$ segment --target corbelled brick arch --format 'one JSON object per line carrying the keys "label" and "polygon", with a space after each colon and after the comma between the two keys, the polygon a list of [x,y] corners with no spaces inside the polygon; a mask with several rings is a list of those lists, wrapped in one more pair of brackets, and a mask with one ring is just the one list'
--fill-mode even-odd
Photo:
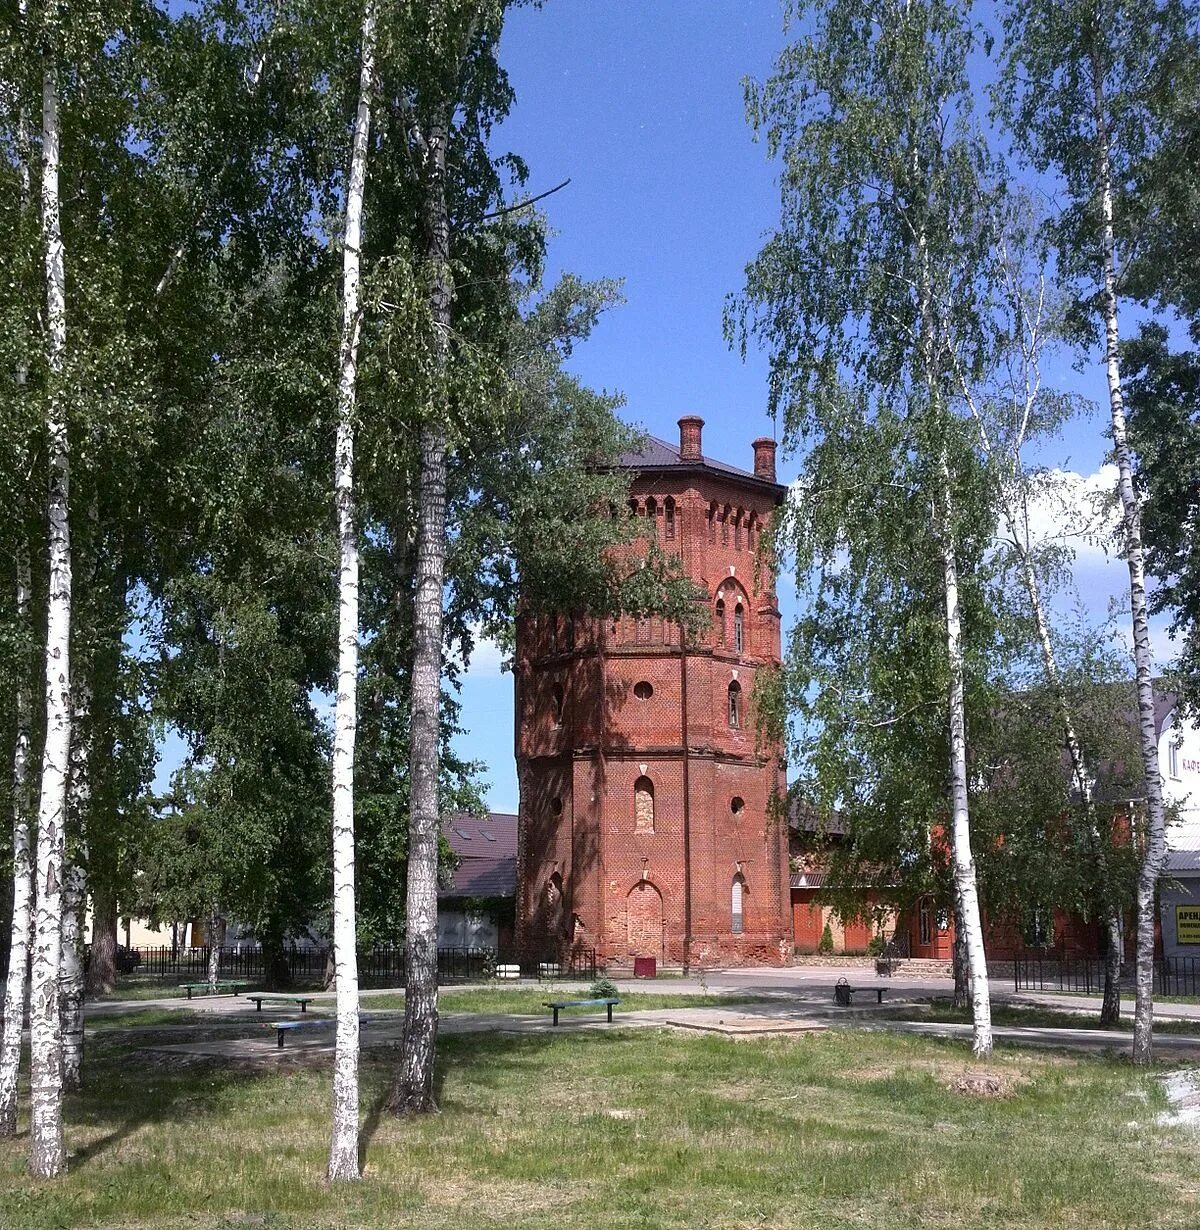
{"label": "corbelled brick arch", "polygon": [[[517,933],[527,952],[549,953],[574,944],[596,948],[601,960],[617,968],[643,955],[682,966],[790,961],[792,935],[783,798],[785,782],[778,748],[761,745],[752,711],[756,675],[780,663],[780,625],[770,562],[762,553],[765,532],[786,492],[775,480],[775,444],[766,438],[754,441],[752,471],[703,456],[701,419],[681,418],[678,446],[654,439],[620,463],[633,472],[628,513],[707,592],[712,620],[707,630],[694,639],[662,617],[593,620],[576,612],[518,619],[515,660],[516,748],[520,788]],[[548,884],[561,885],[561,899],[552,910],[545,891]]]}

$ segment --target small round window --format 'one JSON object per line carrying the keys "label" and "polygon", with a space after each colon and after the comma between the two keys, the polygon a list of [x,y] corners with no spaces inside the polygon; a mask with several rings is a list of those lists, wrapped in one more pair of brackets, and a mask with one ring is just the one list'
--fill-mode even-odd
{"label": "small round window", "polygon": [[651,684],[647,681],[643,680],[635,684],[633,691],[636,698],[640,700],[646,700],[652,697],[654,690]]}
{"label": "small round window", "polygon": [[563,804],[561,798],[555,797],[550,800],[550,811],[556,816],[561,814],[563,809]]}
{"label": "small round window", "polygon": [[732,797],[730,804],[731,812],[736,815],[741,813],[744,809],[745,805],[743,798],[739,796]]}

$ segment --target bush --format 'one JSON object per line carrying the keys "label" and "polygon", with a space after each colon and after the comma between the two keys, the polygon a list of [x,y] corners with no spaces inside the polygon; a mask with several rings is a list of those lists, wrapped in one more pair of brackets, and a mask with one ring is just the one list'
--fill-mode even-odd
{"label": "bush", "polygon": [[616,998],[619,994],[619,990],[613,981],[606,977],[600,977],[590,986],[590,996],[594,998]]}
{"label": "bush", "polygon": [[885,941],[881,935],[874,935],[867,945],[866,952],[868,956],[877,957],[883,955],[885,947]]}
{"label": "bush", "polygon": [[825,924],[819,943],[818,948],[818,954],[832,954],[834,950],[834,946],[831,928],[828,920]]}

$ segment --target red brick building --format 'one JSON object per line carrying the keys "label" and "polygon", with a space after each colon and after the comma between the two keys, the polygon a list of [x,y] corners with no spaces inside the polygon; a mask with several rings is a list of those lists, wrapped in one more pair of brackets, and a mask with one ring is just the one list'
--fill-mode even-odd
{"label": "red brick building", "polygon": [[694,641],[669,621],[654,618],[602,620],[564,615],[519,618],[515,656],[516,754],[520,792],[516,926],[519,944],[528,950],[561,951],[575,944],[596,948],[600,961],[621,966],[639,955],[671,964],[788,962],[792,951],[784,772],[776,749],[759,747],[751,706],[757,672],[780,661],[780,622],[773,577],[761,564],[760,540],[785,492],[775,480],[775,442],[754,440],[751,472],[703,456],[700,418],[684,417],[678,447],[656,439],[620,462],[634,473],[630,511],[664,550],[679,555],[685,574],[702,585],[710,603],[711,627]]}

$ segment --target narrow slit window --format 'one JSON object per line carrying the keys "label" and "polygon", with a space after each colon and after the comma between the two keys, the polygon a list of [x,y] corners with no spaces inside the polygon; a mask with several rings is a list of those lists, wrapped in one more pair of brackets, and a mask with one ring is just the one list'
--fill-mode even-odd
{"label": "narrow slit window", "polygon": [[744,650],[744,617],[743,608],[740,603],[735,607],[734,616],[734,646],[736,653],[741,654]]}
{"label": "narrow slit window", "polygon": [[740,873],[732,880],[731,899],[731,930],[733,934],[742,934],[744,925],[743,905],[744,895],[744,881]]}
{"label": "narrow slit window", "polygon": [[716,640],[718,645],[724,645],[726,638],[726,621],[725,604],[723,599],[718,599],[715,606],[715,626]]}
{"label": "narrow slit window", "polygon": [[664,537],[666,541],[674,541],[676,535],[675,522],[675,504],[673,498],[668,497],[665,502],[664,509]]}
{"label": "narrow slit window", "polygon": [[740,729],[742,721],[742,699],[741,688],[737,681],[732,681],[728,689],[728,723],[731,729]]}

